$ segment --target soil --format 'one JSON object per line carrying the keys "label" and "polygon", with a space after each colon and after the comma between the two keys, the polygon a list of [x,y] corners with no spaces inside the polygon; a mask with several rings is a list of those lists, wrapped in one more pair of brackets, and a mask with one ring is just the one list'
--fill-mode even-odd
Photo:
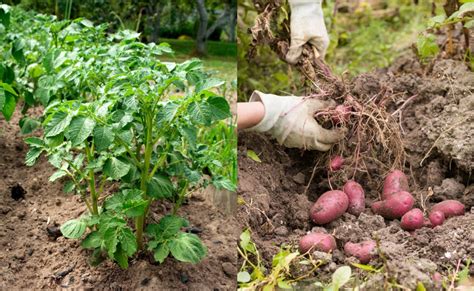
{"label": "soil", "polygon": [[[385,265],[386,272],[373,274],[353,268],[366,283],[367,290],[381,288],[388,280],[414,290],[420,281],[429,290],[440,288],[431,278],[436,271],[447,277],[449,271],[465,268],[468,258],[474,258],[474,190],[472,172],[474,165],[474,75],[462,61],[440,59],[427,66],[420,64],[414,55],[408,54],[395,62],[391,67],[357,77],[350,86],[354,95],[375,95],[383,88],[392,95],[388,108],[390,113],[405,105],[394,117],[400,125],[406,158],[403,170],[410,178],[410,191],[416,199],[416,207],[427,211],[434,203],[447,199],[456,199],[466,204],[466,214],[448,219],[443,225],[433,228],[426,227],[410,233],[401,229],[399,220],[386,220],[370,211],[370,204],[379,198],[384,175],[372,165],[368,165],[369,172],[356,176],[366,193],[366,210],[358,217],[346,213],[340,218],[322,227],[315,227],[309,220],[309,209],[320,194],[332,188],[341,190],[341,175],[326,172],[328,158],[331,153],[311,152],[283,148],[267,136],[249,132],[240,132],[239,137],[239,195],[245,202],[238,208],[238,218],[243,227],[250,227],[257,246],[267,267],[271,269],[271,260],[283,244],[296,246],[300,237],[310,231],[321,231],[334,234],[339,248],[332,255],[330,260],[319,270],[312,281],[327,281],[338,266],[356,262],[356,258],[346,257],[342,251],[345,241],[358,242],[368,239],[380,240],[379,252],[386,258],[385,262],[380,256],[369,263],[377,268]],[[247,156],[247,149],[256,152],[262,162],[257,162]],[[353,169],[342,169],[342,176],[352,176]],[[474,267],[471,263],[470,274],[474,275]]]}
{"label": "soil", "polygon": [[[223,214],[220,210],[213,207],[203,193],[192,197],[180,210],[180,214],[189,220],[193,231],[198,234],[208,249],[208,256],[200,263],[195,265],[182,263],[170,258],[160,265],[153,262],[151,255],[142,254],[132,259],[128,270],[122,270],[114,263],[106,261],[96,267],[89,265],[90,252],[81,248],[79,241],[64,239],[58,229],[59,225],[70,219],[78,217],[87,209],[76,196],[67,195],[62,192],[62,182],[49,183],[48,178],[55,171],[43,156],[34,168],[25,166],[24,158],[28,149],[19,131],[18,123],[19,113],[8,123],[0,117],[0,243],[2,250],[0,254],[0,289],[33,289],[80,288],[134,290],[139,289],[162,290],[236,290],[237,259],[235,247],[238,234],[237,222],[233,216]],[[152,218],[159,219],[165,209],[153,209]]]}

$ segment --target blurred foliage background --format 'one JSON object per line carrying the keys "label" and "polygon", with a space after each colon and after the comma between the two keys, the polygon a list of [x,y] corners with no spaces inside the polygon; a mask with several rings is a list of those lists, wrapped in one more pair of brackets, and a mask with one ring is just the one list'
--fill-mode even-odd
{"label": "blurred foliage background", "polygon": [[[326,57],[326,61],[334,72],[339,75],[344,74],[344,78],[349,78],[374,69],[388,66],[393,60],[411,48],[417,40],[418,36],[426,27],[427,23],[436,11],[442,10],[443,1],[415,0],[324,0],[323,5],[325,19],[331,41]],[[246,59],[251,37],[248,30],[253,24],[257,14],[251,0],[239,0],[238,13],[238,62],[239,66],[238,75],[238,85],[239,101],[246,101],[254,89],[279,94],[297,94],[300,75],[285,63],[268,47],[258,47],[256,56],[250,60]]]}
{"label": "blurred foliage background", "polygon": [[60,19],[72,19],[80,17],[86,18],[97,24],[102,23],[109,23],[109,33],[122,29],[128,29],[140,32],[142,42],[169,42],[175,52],[174,61],[180,61],[195,56],[203,58],[207,67],[211,70],[220,72],[221,77],[229,81],[235,80],[237,72],[236,57],[237,52],[236,39],[236,18],[237,0],[182,0],[178,1],[168,0],[118,0],[114,1],[100,0],[8,0],[2,2],[11,5],[18,5],[27,10],[35,10],[42,13],[55,15]]}

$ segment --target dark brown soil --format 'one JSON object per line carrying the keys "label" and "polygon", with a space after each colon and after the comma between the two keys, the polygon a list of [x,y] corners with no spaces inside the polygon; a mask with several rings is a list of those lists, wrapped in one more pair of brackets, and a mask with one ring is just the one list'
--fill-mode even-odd
{"label": "dark brown soil", "polygon": [[[79,241],[65,239],[56,228],[65,221],[80,216],[86,209],[75,196],[67,195],[62,192],[62,183],[49,183],[48,178],[54,171],[45,158],[41,159],[35,167],[27,167],[23,163],[27,148],[19,131],[17,114],[9,124],[0,118],[0,247],[0,290],[31,289],[81,288],[134,290],[139,289],[162,290],[236,290],[236,239],[238,235],[237,221],[231,216],[226,216],[210,205],[205,196],[195,196],[180,210],[180,214],[188,219],[192,226],[202,230],[199,235],[208,249],[208,255],[201,263],[194,265],[182,263],[170,258],[161,265],[154,263],[152,258],[144,254],[131,260],[129,270],[121,270],[115,263],[105,262],[97,267],[92,267],[88,262],[90,253],[79,246]],[[18,187],[18,183],[26,192],[23,199],[14,200],[11,195],[11,187]],[[162,214],[155,212],[152,216],[159,218]]]}
{"label": "dark brown soil", "polygon": [[[434,271],[446,275],[458,266],[462,269],[470,258],[474,258],[474,190],[472,172],[474,165],[474,75],[463,62],[451,60],[437,60],[430,69],[420,65],[413,55],[399,59],[391,68],[359,76],[350,87],[364,95],[377,94],[383,86],[393,95],[393,101],[388,108],[391,113],[408,100],[400,115],[393,116],[400,122],[404,146],[407,156],[404,171],[410,178],[410,190],[417,200],[416,207],[426,210],[435,203],[447,199],[458,199],[466,205],[466,215],[448,219],[443,225],[435,228],[423,228],[411,233],[401,230],[399,220],[388,221],[372,213],[369,207],[373,201],[378,199],[384,177],[378,172],[361,175],[359,180],[366,192],[366,210],[358,217],[348,214],[323,227],[315,227],[309,220],[309,209],[318,196],[330,189],[328,180],[332,180],[332,187],[339,190],[343,185],[336,179],[328,178],[325,162],[315,166],[317,159],[326,161],[330,153],[306,152],[282,148],[266,136],[247,132],[239,133],[239,195],[247,202],[239,207],[238,217],[243,227],[251,227],[252,236],[269,268],[272,256],[276,254],[282,244],[296,244],[299,238],[312,229],[334,234],[339,248],[332,255],[332,259],[315,274],[318,281],[327,280],[336,267],[356,261],[342,254],[342,247],[346,241],[359,242],[365,239],[380,239],[380,250],[386,257],[386,274],[370,275],[366,272],[358,272],[367,282],[366,288],[381,288],[388,279],[411,289],[415,289],[419,281],[429,290],[436,288],[431,278]],[[254,150],[263,162],[257,162],[247,157],[247,150]],[[370,263],[378,268],[385,263],[380,257]],[[315,168],[314,180],[309,181]],[[474,275],[474,268],[471,264],[470,273]],[[343,169],[351,173],[353,169]],[[305,186],[310,183],[307,192]]]}

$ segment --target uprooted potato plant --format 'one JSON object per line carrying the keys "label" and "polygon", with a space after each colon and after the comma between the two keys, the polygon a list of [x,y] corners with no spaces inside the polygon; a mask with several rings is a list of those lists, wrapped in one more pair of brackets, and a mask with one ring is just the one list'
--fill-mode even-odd
{"label": "uprooted potato plant", "polygon": [[[401,168],[405,163],[405,154],[401,137],[401,128],[399,124],[398,114],[406,104],[401,105],[392,113],[387,112],[387,106],[393,104],[393,95],[390,88],[384,87],[370,88],[376,90],[367,90],[359,87],[333,74],[329,68],[310,45],[306,44],[299,60],[295,66],[302,76],[301,84],[305,88],[306,98],[335,99],[341,106],[320,112],[316,112],[315,117],[327,128],[343,126],[349,129],[346,139],[333,149],[333,154],[345,157],[345,165],[353,171],[346,172],[344,177],[334,177],[335,180],[341,181],[363,177],[370,176],[374,169],[378,169],[377,175],[382,176],[392,169]],[[252,36],[252,43],[247,58],[251,59],[257,45],[268,45],[284,60],[290,44],[289,19],[282,16],[283,10],[284,1],[254,1],[255,6],[260,14],[256,18],[254,26],[250,29]],[[321,156],[321,160],[316,161],[316,167],[325,164],[328,156]],[[407,99],[407,103],[412,99]],[[342,175],[340,171],[337,175]]]}

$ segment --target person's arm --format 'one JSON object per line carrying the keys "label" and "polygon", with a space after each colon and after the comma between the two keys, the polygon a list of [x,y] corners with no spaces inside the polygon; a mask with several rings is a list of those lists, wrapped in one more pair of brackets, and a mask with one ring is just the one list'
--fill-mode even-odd
{"label": "person's arm", "polygon": [[254,126],[261,122],[265,114],[265,108],[262,102],[238,102],[237,105],[237,125],[238,129],[246,129]]}
{"label": "person's arm", "polygon": [[326,101],[308,97],[286,96],[280,96],[254,91],[250,99],[250,103],[238,103],[237,112],[238,116],[237,118],[238,128],[253,131],[267,133],[277,140],[280,144],[290,148],[300,148],[304,149],[326,151],[330,149],[332,145],[344,138],[345,134],[345,129],[325,129],[314,119],[314,114],[319,111],[324,110],[336,104],[334,101]]}

